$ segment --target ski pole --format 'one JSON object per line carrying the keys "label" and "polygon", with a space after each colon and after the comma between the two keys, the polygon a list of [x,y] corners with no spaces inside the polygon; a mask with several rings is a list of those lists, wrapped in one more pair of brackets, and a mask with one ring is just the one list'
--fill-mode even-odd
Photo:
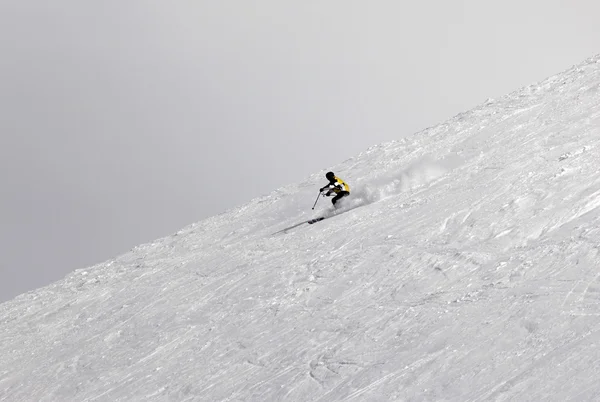
{"label": "ski pole", "polygon": [[321,193],[320,191],[315,202],[312,208],[314,210],[315,207],[318,201],[321,194]]}

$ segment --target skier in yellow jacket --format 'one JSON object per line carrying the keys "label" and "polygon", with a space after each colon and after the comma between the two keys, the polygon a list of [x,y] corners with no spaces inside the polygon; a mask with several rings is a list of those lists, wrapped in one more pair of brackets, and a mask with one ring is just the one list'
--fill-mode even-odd
{"label": "skier in yellow jacket", "polygon": [[333,192],[336,194],[332,201],[333,205],[342,198],[350,194],[350,189],[348,185],[344,181],[337,177],[335,175],[333,172],[327,172],[326,177],[330,182],[325,186],[320,189],[320,192],[327,190],[326,196],[331,196]]}

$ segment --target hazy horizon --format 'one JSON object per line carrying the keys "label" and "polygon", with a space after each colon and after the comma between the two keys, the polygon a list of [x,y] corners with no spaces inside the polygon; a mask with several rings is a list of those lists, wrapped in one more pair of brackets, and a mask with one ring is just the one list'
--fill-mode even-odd
{"label": "hazy horizon", "polygon": [[[228,3],[204,1],[182,4],[148,1],[85,3],[65,0],[51,3],[7,1],[0,5],[1,78],[0,161],[2,168],[0,302],[60,278],[71,271],[105,261],[138,245],[167,235],[187,225],[324,170],[376,144],[404,137],[468,110],[490,98],[499,97],[564,70],[600,52],[598,47],[600,3],[592,1],[572,2],[567,6],[557,1],[506,2],[490,5],[473,0],[452,3],[435,1],[406,5],[390,1],[372,4],[355,1],[291,4],[269,1]],[[296,200],[310,209],[313,200]]]}

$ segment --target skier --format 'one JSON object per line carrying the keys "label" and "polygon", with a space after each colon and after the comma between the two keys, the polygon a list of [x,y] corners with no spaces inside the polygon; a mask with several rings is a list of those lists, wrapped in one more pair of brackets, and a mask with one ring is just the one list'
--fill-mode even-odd
{"label": "skier", "polygon": [[325,186],[320,189],[320,192],[327,190],[326,196],[331,196],[333,192],[337,195],[332,199],[332,203],[335,207],[336,202],[342,198],[350,194],[350,189],[348,185],[344,181],[337,177],[335,175],[333,172],[327,172],[326,177],[330,182]]}

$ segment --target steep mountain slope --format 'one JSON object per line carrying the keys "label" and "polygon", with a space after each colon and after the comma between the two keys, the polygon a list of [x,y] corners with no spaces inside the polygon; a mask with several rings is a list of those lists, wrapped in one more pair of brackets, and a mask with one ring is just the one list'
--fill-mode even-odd
{"label": "steep mountain slope", "polygon": [[[319,200],[316,214],[310,210],[318,188],[324,184],[323,172],[239,208],[188,227],[171,236],[137,248],[107,263],[75,272],[63,280],[0,305],[0,400],[95,401],[141,400],[318,401],[351,400],[471,401],[490,400],[600,400],[600,142],[600,57],[596,56],[565,72],[481,106],[409,138],[374,147],[332,169],[352,186],[352,194],[337,215],[331,214],[328,200]],[[322,213],[329,218],[312,225],[295,225]]]}

